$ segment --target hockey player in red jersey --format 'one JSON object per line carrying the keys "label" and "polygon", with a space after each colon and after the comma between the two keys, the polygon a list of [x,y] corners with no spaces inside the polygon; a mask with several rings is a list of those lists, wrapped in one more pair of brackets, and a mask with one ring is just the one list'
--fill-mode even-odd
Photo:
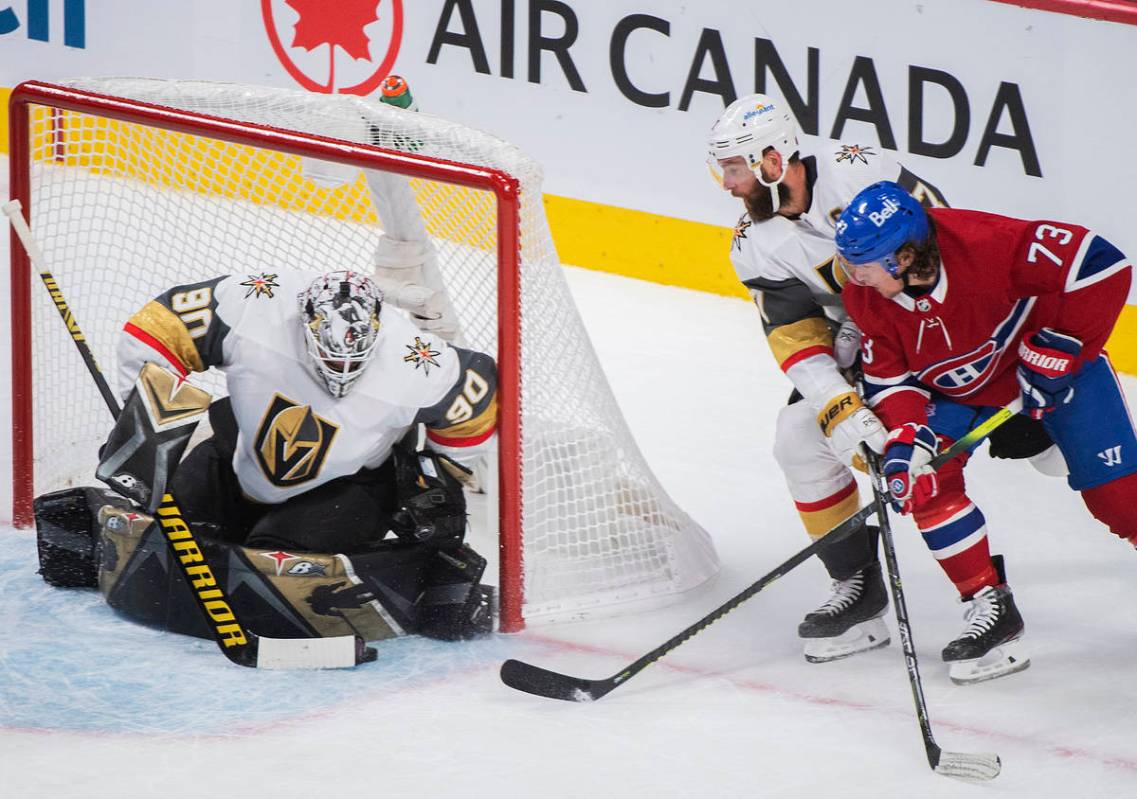
{"label": "hockey player in red jersey", "polygon": [[999,558],[990,554],[983,514],[966,495],[962,456],[933,473],[926,466],[937,452],[1019,396],[1027,414],[1040,419],[1066,460],[1069,486],[1080,493],[1090,512],[1121,538],[1137,543],[1137,434],[1104,345],[1128,296],[1131,264],[1115,246],[1082,226],[1050,220],[1027,221],[974,211],[940,208],[926,210],[895,183],[885,181],[861,190],[838,219],[836,242],[850,281],[844,292],[845,307],[862,330],[865,401],[890,429],[882,467],[895,505],[913,517],[926,542],[963,599],[972,602],[967,629],[942,652],[956,682],[972,682],[1018,671],[1030,664],[1019,646],[1023,625]]}
{"label": "hockey player in red jersey", "polygon": [[[778,416],[774,453],[807,533],[817,539],[857,510],[862,503],[850,464],[862,441],[879,451],[885,440],[885,428],[854,392],[841,370],[854,361],[861,334],[848,320],[839,297],[845,280],[835,262],[833,240],[837,215],[861,187],[883,179],[895,179],[930,205],[944,203],[938,191],[901,166],[889,154],[861,144],[845,143],[811,154],[800,147],[796,123],[780,101],[758,94],[740,98],[725,109],[710,131],[708,166],[722,188],[743,201],[747,211],[737,222],[729,256],[739,279],[754,297],[773,356],[796,390]],[[799,624],[805,658],[812,663],[828,661],[889,644],[888,630],[882,619],[888,602],[877,551],[876,529],[866,525],[848,539],[825,548],[818,554],[832,580],[832,596]]]}

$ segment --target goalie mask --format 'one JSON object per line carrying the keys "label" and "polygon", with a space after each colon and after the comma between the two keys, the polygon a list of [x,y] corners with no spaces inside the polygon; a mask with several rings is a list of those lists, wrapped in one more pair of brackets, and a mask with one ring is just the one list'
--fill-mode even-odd
{"label": "goalie mask", "polygon": [[343,397],[362,374],[374,353],[377,340],[382,294],[370,278],[359,272],[343,270],[320,276],[298,295],[308,353],[317,372],[333,397]]}

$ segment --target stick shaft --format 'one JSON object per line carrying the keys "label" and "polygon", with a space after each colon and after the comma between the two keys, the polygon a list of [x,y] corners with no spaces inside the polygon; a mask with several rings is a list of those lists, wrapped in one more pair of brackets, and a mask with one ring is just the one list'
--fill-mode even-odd
{"label": "stick shaft", "polygon": [[118,417],[120,410],[118,402],[99,366],[89,345],[53,276],[47,268],[45,258],[22,213],[22,206],[19,200],[12,200],[2,206],[2,210],[8,218],[32,264],[46,287],[65,325],[98,389],[114,418]]}

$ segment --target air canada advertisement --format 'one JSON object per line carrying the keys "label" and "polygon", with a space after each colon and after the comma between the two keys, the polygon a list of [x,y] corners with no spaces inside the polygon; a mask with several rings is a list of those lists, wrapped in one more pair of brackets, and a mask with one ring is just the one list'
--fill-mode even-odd
{"label": "air canada advertisement", "polygon": [[854,7],[821,0],[693,3],[680,0],[273,0],[233,3],[225,0],[148,4],[119,0],[65,0],[55,3],[14,2],[0,12],[0,86],[77,75],[131,74],[298,87],[309,91],[371,94],[391,71],[407,76],[421,109],[481,128],[517,144],[543,165],[549,194],[681,220],[729,226],[736,206],[709,180],[705,163],[707,130],[724,106],[737,97],[758,90],[784,100],[798,118],[807,148],[817,151],[851,145],[894,151],[904,164],[940,187],[953,203],[1012,215],[1068,219],[1092,226],[1130,252],[1137,252],[1137,234],[1131,232],[1128,186],[1137,182],[1137,163],[1127,157],[1137,120],[1132,75],[1137,74],[1134,27],[981,0],[880,0]]}

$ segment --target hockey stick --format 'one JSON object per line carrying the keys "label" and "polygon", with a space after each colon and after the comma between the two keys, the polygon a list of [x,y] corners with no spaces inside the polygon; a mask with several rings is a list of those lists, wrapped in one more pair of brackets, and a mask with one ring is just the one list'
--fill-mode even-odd
{"label": "hockey stick", "polygon": [[[217,581],[202,554],[203,550],[189,525],[182,519],[181,512],[171,494],[167,493],[157,511],[156,521],[160,524],[169,548],[172,561],[177,564],[219,648],[230,661],[241,666],[284,669],[343,668],[374,660],[377,653],[359,636],[343,636],[303,639],[282,639],[257,636],[238,620],[227,592]],[[45,265],[45,259],[22,214],[20,201],[13,199],[0,208],[9,219],[24,249],[47,289],[112,416],[117,419],[121,409],[56,281]]]}
{"label": "hockey stick", "polygon": [[[768,574],[691,626],[609,678],[596,680],[575,677],[541,668],[515,659],[505,660],[500,671],[500,678],[509,687],[539,696],[568,701],[593,701],[599,699],[696,634],[731,611],[806,560],[823,547],[846,537],[856,530],[867,518],[878,512],[876,498],[850,517],[781,564]],[[936,469],[968,449],[1014,415],[1022,401],[1016,399],[952,445],[931,462]]]}
{"label": "hockey stick", "polygon": [[954,442],[943,452],[933,458],[929,463],[930,469],[937,470],[946,463],[974,446],[1000,426],[1022,410],[1022,397],[1018,396],[987,419]]}
{"label": "hockey stick", "polygon": [[875,504],[869,504],[811,543],[744,590],[675,636],[606,679],[594,680],[579,678],[551,671],[520,661],[511,659],[504,662],[500,671],[500,677],[505,684],[515,689],[540,696],[569,701],[593,701],[602,697],[733,610],[815,554],[824,547],[846,538],[861,527],[865,520],[876,511]]}
{"label": "hockey stick", "polygon": [[[979,782],[993,779],[1001,772],[1001,761],[997,754],[976,754],[944,751],[934,740],[918,667],[917,658],[898,567],[898,563],[884,496],[883,477],[880,472],[879,456],[869,451],[867,460],[873,485],[874,505],[878,517],[884,554],[890,582],[896,619],[916,711],[929,765],[938,774],[968,781]],[[1013,403],[989,418],[987,432],[991,431],[1014,415]],[[932,461],[933,465],[939,466],[954,456],[949,448],[941,457]],[[983,433],[970,439],[974,443],[988,433]],[[969,437],[970,433],[956,442],[960,443]]]}

